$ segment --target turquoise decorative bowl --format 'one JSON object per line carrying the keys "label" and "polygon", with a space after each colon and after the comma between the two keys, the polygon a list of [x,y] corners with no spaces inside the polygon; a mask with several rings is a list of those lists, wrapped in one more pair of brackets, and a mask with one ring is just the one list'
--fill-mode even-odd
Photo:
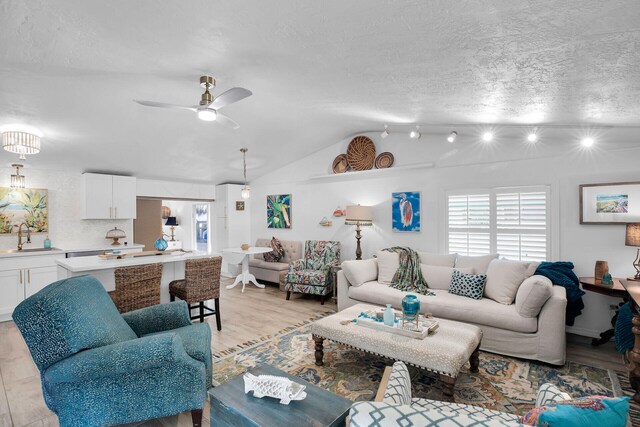
{"label": "turquoise decorative bowl", "polygon": [[406,321],[414,321],[419,314],[420,310],[420,301],[416,295],[411,294],[407,294],[402,301],[402,305],[403,315]]}
{"label": "turquoise decorative bowl", "polygon": [[154,246],[155,250],[159,251],[163,251],[167,249],[168,248],[168,244],[166,240],[162,238],[159,238],[154,244]]}

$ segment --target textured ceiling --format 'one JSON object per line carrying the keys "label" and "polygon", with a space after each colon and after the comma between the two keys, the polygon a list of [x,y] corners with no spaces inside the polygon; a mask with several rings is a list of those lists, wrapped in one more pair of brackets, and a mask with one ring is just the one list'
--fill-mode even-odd
{"label": "textured ceiling", "polygon": [[[18,122],[39,127],[45,135],[42,154],[29,159],[35,168],[127,172],[143,177],[219,182],[241,180],[240,146],[248,146],[249,176],[258,176],[360,131],[380,129],[384,123],[463,124],[546,124],[588,126],[640,127],[640,4],[637,0],[479,1],[475,0],[409,1],[174,1],[0,0],[0,126]],[[248,87],[255,94],[223,111],[242,125],[235,131],[199,120],[189,111],[146,108],[131,102],[134,98],[189,105],[197,103],[201,92],[197,79],[203,73],[212,73],[219,81],[214,95],[234,86]],[[0,162],[9,163],[16,157],[3,153]]]}

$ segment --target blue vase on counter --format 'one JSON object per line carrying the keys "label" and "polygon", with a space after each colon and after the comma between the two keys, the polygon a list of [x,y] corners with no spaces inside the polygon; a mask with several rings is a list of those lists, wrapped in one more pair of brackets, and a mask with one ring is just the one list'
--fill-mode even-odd
{"label": "blue vase on counter", "polygon": [[394,325],[395,315],[391,306],[391,304],[387,304],[386,307],[387,307],[383,315],[383,320],[385,325],[393,327]]}
{"label": "blue vase on counter", "polygon": [[154,244],[154,246],[155,250],[159,251],[163,251],[167,249],[168,248],[168,244],[166,240],[162,237],[160,237]]}
{"label": "blue vase on counter", "polygon": [[407,321],[414,321],[419,314],[420,310],[420,301],[416,295],[411,294],[407,294],[402,301],[402,306],[404,319]]}

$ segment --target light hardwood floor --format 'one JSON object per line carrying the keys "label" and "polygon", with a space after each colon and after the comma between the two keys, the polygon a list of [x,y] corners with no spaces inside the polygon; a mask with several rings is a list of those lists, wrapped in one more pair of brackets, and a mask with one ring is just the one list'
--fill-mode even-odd
{"label": "light hardwood floor", "polygon": [[[266,336],[272,335],[294,324],[301,323],[328,311],[335,310],[335,304],[327,302],[323,307],[316,298],[294,294],[291,301],[285,301],[285,293],[281,292],[274,286],[267,286],[264,290],[248,285],[244,294],[239,287],[229,290],[222,287],[221,303],[222,331],[216,331],[215,316],[206,318],[213,332],[213,351],[225,351],[249,341],[254,341]],[[57,418],[46,408],[42,396],[39,375],[26,346],[13,322],[0,323],[0,427],[11,426],[20,427],[24,426],[37,427],[58,426]],[[607,369],[624,370],[620,355],[616,352],[612,342],[594,349],[590,344],[590,339],[570,335],[567,346],[567,360]],[[184,413],[177,416],[148,421],[138,424],[139,427],[187,427],[192,425],[189,413]],[[208,403],[204,410],[203,425],[209,426],[209,410]],[[226,278],[224,284],[231,283]]]}

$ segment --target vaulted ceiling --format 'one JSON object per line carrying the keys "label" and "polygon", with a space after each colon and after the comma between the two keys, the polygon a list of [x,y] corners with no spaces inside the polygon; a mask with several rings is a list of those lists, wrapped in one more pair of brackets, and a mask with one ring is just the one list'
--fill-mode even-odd
{"label": "vaulted ceiling", "polygon": [[[29,159],[34,168],[126,172],[141,177],[217,182],[241,180],[241,147],[247,146],[250,175],[258,176],[361,131],[381,129],[385,123],[421,123],[425,125],[518,124],[631,127],[640,129],[640,3],[636,0],[479,1],[475,0],[403,1],[173,1],[4,0],[0,2],[0,127],[18,122],[34,126],[44,132],[43,151]],[[199,119],[189,111],[146,108],[132,102],[134,98],[188,105],[196,104],[202,91],[197,80],[205,72],[217,78],[214,95],[237,85],[252,90],[254,95],[223,110],[242,126],[236,131]],[[3,152],[0,162],[11,163],[16,157]],[[631,132],[632,143],[640,141],[639,132]]]}

